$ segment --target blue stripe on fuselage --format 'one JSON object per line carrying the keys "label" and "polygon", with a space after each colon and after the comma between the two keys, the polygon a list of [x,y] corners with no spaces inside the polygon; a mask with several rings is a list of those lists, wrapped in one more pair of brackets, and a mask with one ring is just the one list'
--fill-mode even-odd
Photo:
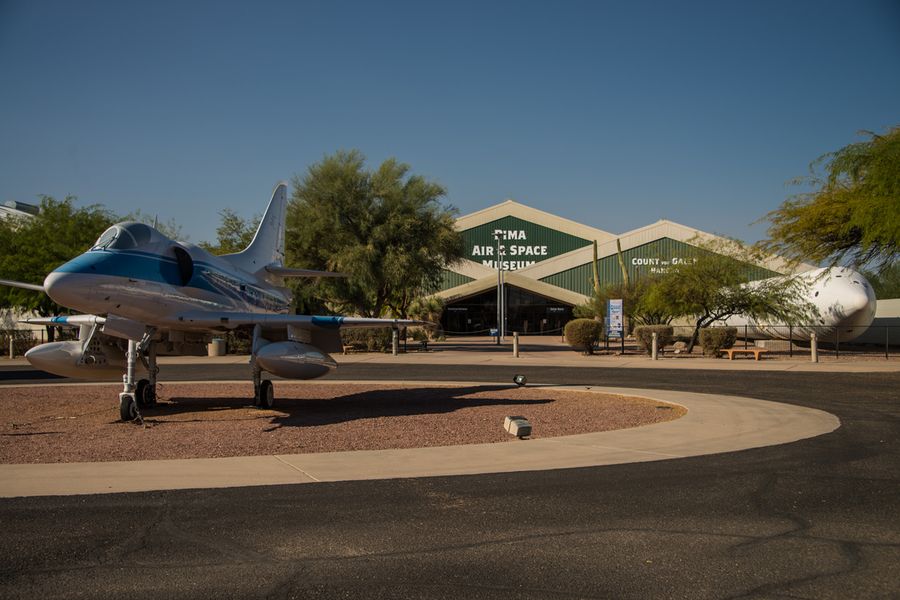
{"label": "blue stripe on fuselage", "polygon": [[[130,278],[177,286],[182,285],[177,262],[162,256],[142,253],[130,253],[102,250],[93,250],[77,257],[57,268],[56,272],[92,274]],[[187,285],[204,290],[219,293],[203,279],[195,277]]]}
{"label": "blue stripe on fuselage", "polygon": [[[182,288],[180,271],[176,260],[165,256],[132,251],[93,250],[79,256],[57,268],[56,272],[91,274],[113,276],[160,283]],[[194,274],[186,286],[227,297],[233,300],[242,300],[250,304],[274,311],[282,311],[288,308],[277,295],[264,292],[261,288],[230,274],[221,271],[208,263],[197,261],[194,265]],[[238,289],[232,289],[223,282],[234,282]],[[244,285],[249,290],[255,290],[256,294],[244,291]]]}

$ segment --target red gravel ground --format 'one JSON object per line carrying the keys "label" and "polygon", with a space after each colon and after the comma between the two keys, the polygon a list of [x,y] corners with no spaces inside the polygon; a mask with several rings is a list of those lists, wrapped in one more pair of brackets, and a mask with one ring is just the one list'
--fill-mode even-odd
{"label": "red gravel ground", "polygon": [[677,419],[686,412],[682,407],[643,399],[546,387],[441,386],[426,384],[392,385],[299,383],[276,382],[276,409],[263,410],[252,407],[252,386],[248,383],[160,384],[160,405],[144,411],[144,425],[118,422],[117,396],[120,385],[0,387],[0,463],[40,463],[218,457],[405,448],[516,441],[501,428],[505,415],[525,415],[534,426],[534,439],[625,428]]}

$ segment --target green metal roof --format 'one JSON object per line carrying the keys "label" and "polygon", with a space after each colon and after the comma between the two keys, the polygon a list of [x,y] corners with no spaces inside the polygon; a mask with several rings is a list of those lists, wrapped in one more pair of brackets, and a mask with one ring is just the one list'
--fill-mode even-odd
{"label": "green metal roof", "polygon": [[[657,240],[622,252],[628,273],[631,280],[643,276],[663,273],[670,266],[680,260],[700,258],[709,251],[669,238],[662,238]],[[587,263],[540,279],[540,281],[588,296],[593,293],[593,278],[592,263]],[[598,259],[600,286],[622,283],[622,275],[616,254]],[[754,265],[747,265],[749,280],[756,280],[777,276],[779,273]]]}
{"label": "green metal roof", "polygon": [[443,279],[439,291],[443,291],[449,289],[466,284],[475,280],[472,278],[447,269],[443,269]]}

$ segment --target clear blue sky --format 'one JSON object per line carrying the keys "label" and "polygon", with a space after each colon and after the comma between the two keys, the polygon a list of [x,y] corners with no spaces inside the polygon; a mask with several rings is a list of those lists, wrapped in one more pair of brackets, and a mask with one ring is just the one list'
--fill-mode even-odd
{"label": "clear blue sky", "polygon": [[246,217],[262,210],[273,186],[337,149],[361,149],[373,166],[393,155],[448,189],[447,200],[464,214],[510,198],[617,234],[664,217],[693,227],[752,241],[764,236],[764,226],[748,226],[791,194],[786,180],[804,174],[811,159],[859,139],[856,132],[900,125],[900,1],[532,2],[131,2],[0,1],[0,200],[35,201],[37,194],[77,195],[81,204],[100,203],[122,214],[138,209],[166,220],[176,217],[193,242],[213,239],[220,207],[230,207]]}

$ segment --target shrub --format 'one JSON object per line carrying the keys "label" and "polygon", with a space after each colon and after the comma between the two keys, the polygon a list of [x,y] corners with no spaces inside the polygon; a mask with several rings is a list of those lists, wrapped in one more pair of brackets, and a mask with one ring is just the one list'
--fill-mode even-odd
{"label": "shrub", "polygon": [[[12,337],[14,350],[15,355],[21,357],[27,351],[38,343],[33,331],[29,330],[9,330],[2,332],[0,339],[0,354],[4,355],[8,354],[10,337]],[[56,337],[57,340],[65,338]]]}
{"label": "shrub", "polygon": [[428,341],[430,338],[429,333],[422,327],[417,326],[415,327],[409,327],[407,330],[407,337],[415,341]]}
{"label": "shrub", "polygon": [[391,350],[392,344],[392,329],[388,328],[347,328],[340,331],[342,344],[365,349],[370,352],[378,352]]}
{"label": "shrub", "polygon": [[652,355],[652,334],[657,332],[657,338],[658,348],[661,350],[672,343],[674,339],[674,330],[673,326],[667,325],[645,325],[634,328],[634,334],[641,348],[645,350],[648,355]]}
{"label": "shrub", "polygon": [[226,354],[250,354],[252,349],[252,330],[247,330],[237,329],[226,333],[224,337],[226,344]]}
{"label": "shrub", "polygon": [[717,357],[722,349],[727,349],[733,346],[737,338],[737,329],[734,327],[718,327],[716,328],[702,328],[700,331],[699,340],[703,348],[703,354],[707,356],[713,356]]}
{"label": "shrub", "polygon": [[602,322],[586,318],[570,320],[565,326],[564,332],[567,343],[575,349],[580,349],[585,355],[589,355],[593,354],[593,347],[599,340],[602,329]]}

